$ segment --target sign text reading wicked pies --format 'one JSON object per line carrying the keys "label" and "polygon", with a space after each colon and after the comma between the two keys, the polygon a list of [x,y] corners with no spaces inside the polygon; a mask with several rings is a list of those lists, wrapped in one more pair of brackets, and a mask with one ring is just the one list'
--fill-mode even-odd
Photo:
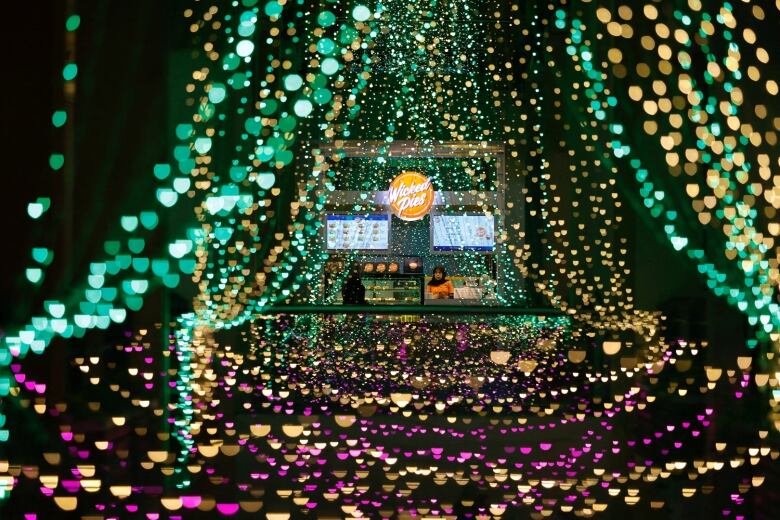
{"label": "sign text reading wicked pies", "polygon": [[434,191],[431,180],[421,173],[412,171],[405,171],[400,174],[390,183],[387,201],[390,205],[394,214],[401,219],[407,221],[414,221],[422,219],[430,210],[434,201]]}

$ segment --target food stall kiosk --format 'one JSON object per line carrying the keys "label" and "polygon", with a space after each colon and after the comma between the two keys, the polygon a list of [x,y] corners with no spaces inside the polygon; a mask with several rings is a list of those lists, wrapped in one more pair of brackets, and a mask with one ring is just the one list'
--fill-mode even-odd
{"label": "food stall kiosk", "polygon": [[[420,305],[430,303],[456,305],[493,305],[502,301],[504,267],[501,259],[506,250],[505,213],[505,165],[504,148],[501,144],[462,142],[427,145],[411,142],[340,142],[339,146],[321,145],[316,148],[324,156],[338,155],[334,168],[342,169],[332,177],[341,180],[321,187],[325,202],[320,239],[327,257],[320,291],[327,303],[341,303],[340,284],[354,263],[359,263],[368,303],[374,305]],[[445,268],[455,288],[453,300],[432,300],[425,287],[437,265]],[[369,162],[374,165],[372,170],[362,165]]]}

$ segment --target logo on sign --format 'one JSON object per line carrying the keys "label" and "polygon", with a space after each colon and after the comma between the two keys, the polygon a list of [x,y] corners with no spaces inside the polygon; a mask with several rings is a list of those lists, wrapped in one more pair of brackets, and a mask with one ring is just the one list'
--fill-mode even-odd
{"label": "logo on sign", "polygon": [[404,221],[414,221],[422,219],[430,210],[434,201],[434,190],[430,179],[418,172],[404,171],[391,182],[388,193],[388,201],[395,215]]}

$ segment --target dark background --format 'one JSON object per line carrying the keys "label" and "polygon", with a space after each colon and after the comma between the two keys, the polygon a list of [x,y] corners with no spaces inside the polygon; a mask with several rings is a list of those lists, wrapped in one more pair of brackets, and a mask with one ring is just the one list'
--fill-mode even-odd
{"label": "dark background", "polygon": [[[65,50],[65,2],[15,2],[4,5],[3,30],[7,44],[5,72],[9,87],[2,99],[2,141],[5,172],[0,218],[6,223],[0,282],[0,327],[11,329],[38,312],[44,299],[65,297],[71,287],[82,285],[90,262],[104,258],[103,241],[118,234],[120,216],[156,208],[152,170],[155,163],[169,161],[173,110],[184,108],[183,88],[174,99],[170,79],[172,68],[189,43],[182,15],[183,1],[110,2],[91,0],[77,2],[82,24],[77,31],[77,62],[79,69],[75,107],[64,127],[54,128],[50,120],[53,112],[64,108],[62,68],[69,58]],[[64,195],[64,168],[55,172],[48,167],[49,154],[65,152],[68,132],[72,132],[74,169],[73,231],[67,234]],[[24,269],[33,265],[30,248],[44,246],[56,251],[42,286],[33,288],[24,277]],[[51,198],[51,209],[36,221],[27,216],[27,203],[45,195]],[[163,243],[168,228],[163,212],[156,239]],[[67,259],[61,255],[70,248],[73,254]]]}

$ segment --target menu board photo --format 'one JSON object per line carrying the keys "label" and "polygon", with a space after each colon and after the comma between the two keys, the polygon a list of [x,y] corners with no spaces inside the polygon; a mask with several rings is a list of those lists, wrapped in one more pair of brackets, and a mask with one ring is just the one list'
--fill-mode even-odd
{"label": "menu board photo", "polygon": [[376,215],[326,215],[326,236],[327,250],[373,250],[380,251],[389,249],[390,231],[390,217],[386,214]]}
{"label": "menu board photo", "polygon": [[494,217],[480,214],[478,215],[434,215],[432,219],[432,248],[433,252],[454,251],[475,251],[492,252],[495,248],[495,240]]}

